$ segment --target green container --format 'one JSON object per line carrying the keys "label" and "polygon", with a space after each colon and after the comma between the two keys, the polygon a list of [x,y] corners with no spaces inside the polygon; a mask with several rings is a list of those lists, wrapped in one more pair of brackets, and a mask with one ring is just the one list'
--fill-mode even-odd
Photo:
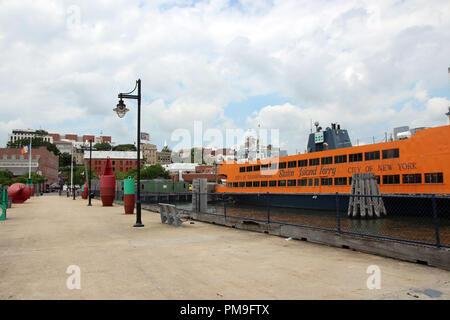
{"label": "green container", "polygon": [[0,211],[0,220],[6,220],[6,212],[8,205],[8,198],[7,189],[5,188],[1,188],[1,206]]}
{"label": "green container", "polygon": [[124,186],[124,194],[127,195],[134,195],[135,193],[135,180],[130,177],[127,178],[129,179],[125,179],[123,180]]}

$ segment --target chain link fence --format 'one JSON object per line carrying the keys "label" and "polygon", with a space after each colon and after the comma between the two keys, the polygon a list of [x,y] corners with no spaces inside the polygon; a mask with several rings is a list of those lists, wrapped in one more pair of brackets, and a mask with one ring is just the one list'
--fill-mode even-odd
{"label": "chain link fence", "polygon": [[[353,234],[370,237],[388,239],[444,247],[450,247],[450,197],[433,195],[362,195],[354,196],[347,194],[317,194],[312,196],[317,203],[327,203],[327,209],[305,209],[274,206],[269,195],[263,194],[257,196],[258,204],[247,205],[241,202],[238,194],[213,193],[197,194],[192,202],[193,192],[173,193],[141,192],[141,201],[143,208],[158,211],[158,203],[167,203],[176,205],[178,209],[190,212],[197,212],[201,214],[213,215],[272,224],[289,225],[331,231],[343,234]],[[381,212],[378,218],[375,208],[375,204],[382,203],[386,213]],[[207,209],[200,210],[201,195],[207,197]],[[116,191],[116,200],[123,199],[123,193],[120,189]],[[97,188],[92,190],[96,198],[100,198],[100,192]],[[357,211],[351,205],[352,200],[357,203]],[[305,197],[305,195],[290,195],[290,197]],[[372,207],[371,216],[368,206]],[[367,198],[364,205],[363,198]]]}

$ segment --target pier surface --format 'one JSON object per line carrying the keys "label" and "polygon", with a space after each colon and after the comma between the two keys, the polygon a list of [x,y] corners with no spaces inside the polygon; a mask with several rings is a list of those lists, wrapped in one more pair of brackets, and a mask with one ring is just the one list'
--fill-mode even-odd
{"label": "pier surface", "polygon": [[[0,299],[450,299],[450,272],[436,268],[343,249],[283,238],[266,234],[228,228],[200,222],[185,222],[181,228],[161,224],[159,214],[143,210],[142,217],[145,228],[132,228],[136,216],[123,214],[123,206],[102,207],[100,201],[93,199],[93,206],[88,208],[86,200],[47,195],[42,197],[32,198],[22,205],[15,205],[7,211],[7,221],[0,221]],[[81,289],[68,290],[66,283],[70,275],[65,272],[70,265],[79,266],[81,274]],[[366,269],[372,265],[378,266],[381,273],[381,289],[368,289],[366,284],[369,276]]]}

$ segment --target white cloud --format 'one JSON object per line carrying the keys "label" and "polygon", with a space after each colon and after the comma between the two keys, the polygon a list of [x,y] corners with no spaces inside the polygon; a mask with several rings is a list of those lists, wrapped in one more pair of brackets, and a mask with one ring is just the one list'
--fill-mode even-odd
{"label": "white cloud", "polygon": [[[396,3],[386,0],[375,3],[371,1],[243,1],[231,7],[226,0],[190,2],[178,1],[153,1],[146,3],[138,1],[118,0],[112,5],[107,1],[21,1],[7,0],[0,3],[0,91],[2,122],[32,127],[42,127],[54,132],[94,133],[104,129],[103,133],[113,135],[113,140],[125,143],[134,137],[135,113],[127,114],[127,120],[114,119],[112,109],[117,102],[117,93],[132,89],[137,78],[141,78],[144,96],[142,131],[149,131],[159,145],[177,128],[191,128],[194,120],[201,120],[209,127],[233,127],[238,116],[246,118],[249,126],[261,121],[285,131],[286,146],[292,150],[305,148],[302,140],[309,131],[311,118],[322,123],[341,122],[356,136],[370,136],[376,131],[389,130],[388,126],[423,122],[439,124],[445,123],[445,117],[440,113],[445,102],[432,95],[433,90],[447,85],[446,74],[450,52],[450,3],[446,1]],[[291,102],[282,106],[267,106],[250,115],[250,108],[231,118],[224,115],[227,105],[253,95],[276,95]],[[0,145],[5,143],[7,134],[0,132]],[[79,17],[71,9],[79,7]]]}

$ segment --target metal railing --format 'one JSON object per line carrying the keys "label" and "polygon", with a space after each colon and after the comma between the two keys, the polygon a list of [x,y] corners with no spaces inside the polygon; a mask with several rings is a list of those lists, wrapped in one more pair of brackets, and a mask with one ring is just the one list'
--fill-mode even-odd
{"label": "metal railing", "polygon": [[[208,193],[194,195],[195,203],[192,203],[193,192],[175,193],[141,192],[141,203],[148,207],[162,202],[176,205],[177,209],[187,212],[195,212],[199,214],[221,216],[226,219],[230,218],[268,224],[287,225],[318,230],[376,238],[400,241],[404,242],[450,248],[450,197],[435,195],[369,195],[327,194],[254,194],[236,193]],[[382,200],[386,210],[386,215],[382,214],[379,218],[375,214],[362,216],[360,211],[358,216],[354,217],[348,209],[351,197],[361,199],[366,198]],[[207,210],[199,211],[201,195],[207,196]],[[296,205],[306,203],[306,209],[286,207]],[[96,198],[100,196],[99,190],[93,190]],[[116,194],[116,198],[120,199],[123,195]],[[246,201],[242,201],[244,196]]]}

